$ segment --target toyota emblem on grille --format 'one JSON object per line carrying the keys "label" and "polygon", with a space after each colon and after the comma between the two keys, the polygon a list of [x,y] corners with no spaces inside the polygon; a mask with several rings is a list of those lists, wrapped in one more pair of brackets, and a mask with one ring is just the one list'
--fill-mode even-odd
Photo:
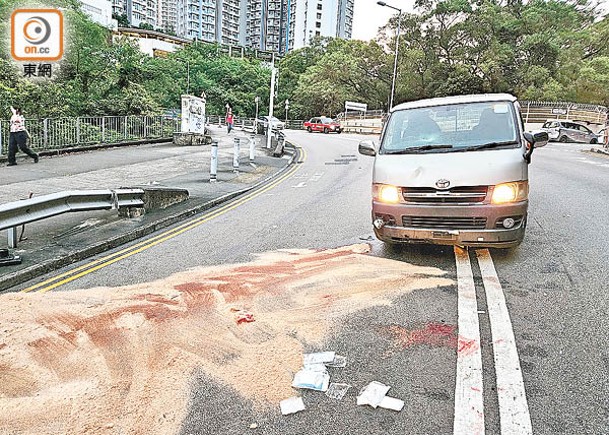
{"label": "toyota emblem on grille", "polygon": [[449,187],[451,182],[445,179],[440,179],[435,183],[437,187],[441,189],[445,189]]}

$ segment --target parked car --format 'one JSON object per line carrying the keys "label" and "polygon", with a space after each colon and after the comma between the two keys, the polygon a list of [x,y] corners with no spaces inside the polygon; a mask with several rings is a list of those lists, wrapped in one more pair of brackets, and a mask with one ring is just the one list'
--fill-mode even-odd
{"label": "parked car", "polygon": [[543,125],[541,130],[547,132],[551,141],[591,143],[594,144],[599,142],[598,135],[593,132],[586,126],[572,121],[554,120],[549,120]]}
{"label": "parked car", "polygon": [[317,131],[322,132],[327,134],[331,132],[335,132],[340,134],[343,130],[339,122],[327,117],[314,117],[308,121],[303,124],[304,128],[310,133]]}
{"label": "parked car", "polygon": [[[263,116],[256,119],[256,130],[258,134],[264,134],[267,128],[269,121],[269,116]],[[285,128],[285,124],[277,118],[273,116],[271,119],[270,126],[271,124],[271,130],[282,130]]]}

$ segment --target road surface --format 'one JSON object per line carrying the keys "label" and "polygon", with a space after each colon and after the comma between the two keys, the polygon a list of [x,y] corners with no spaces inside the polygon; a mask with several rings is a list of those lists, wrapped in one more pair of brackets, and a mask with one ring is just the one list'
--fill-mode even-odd
{"label": "road surface", "polygon": [[[297,258],[351,246],[371,251],[366,255],[347,253],[343,263],[315,256],[315,261],[329,265],[319,280],[313,275],[296,283],[307,294],[307,286],[320,286],[339,301],[331,310],[322,304],[283,310],[281,293],[265,299],[269,307],[305,352],[333,350],[348,357],[345,369],[331,369],[332,381],[353,385],[341,402],[317,392],[292,390],[294,395],[301,394],[308,409],[296,415],[282,416],[271,391],[276,386],[267,374],[243,369],[291,348],[280,340],[260,354],[249,354],[241,348],[215,357],[214,363],[184,374],[188,381],[186,408],[172,423],[181,434],[321,434],[448,434],[452,433],[555,434],[601,434],[609,427],[608,339],[607,252],[609,158],[584,152],[586,145],[553,143],[535,151],[530,169],[530,215],[525,242],[514,251],[462,250],[449,247],[413,246],[390,250],[373,237],[370,220],[370,186],[372,158],[358,155],[357,144],[364,136],[311,134],[291,130],[287,135],[301,150],[303,161],[273,185],[211,211],[180,230],[122,250],[120,255],[102,256],[29,283],[15,290],[41,291],[41,298],[85,288],[94,300],[105,293],[97,287],[158,286],[175,273],[182,283],[194,269],[200,276],[245,272],[237,266],[227,271],[226,265],[262,261],[257,254],[288,250]],[[371,380],[392,386],[389,395],[405,400],[402,412],[355,406],[355,395]],[[213,318],[201,314],[200,321],[189,326],[192,337],[218,334]],[[279,330],[270,329],[250,340],[257,343],[278,339]],[[397,267],[410,277],[408,282],[385,279],[396,273]],[[268,274],[256,275],[261,281],[283,273],[270,268]],[[281,256],[269,260],[275,267],[291,260]],[[237,380],[229,371],[233,368],[249,377]],[[211,340],[199,345],[222,348],[221,343]],[[324,324],[323,330],[315,330],[314,323]],[[350,285],[359,297],[350,295]],[[264,370],[277,368],[269,363]],[[287,362],[295,355],[284,355]]]}

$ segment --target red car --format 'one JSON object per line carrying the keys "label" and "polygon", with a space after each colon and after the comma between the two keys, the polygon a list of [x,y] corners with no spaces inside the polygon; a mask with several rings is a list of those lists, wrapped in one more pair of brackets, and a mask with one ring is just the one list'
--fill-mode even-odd
{"label": "red car", "polygon": [[340,124],[330,118],[324,117],[315,117],[304,123],[304,128],[310,133],[314,131],[317,131],[325,133],[335,132],[339,134],[342,132],[342,128]]}

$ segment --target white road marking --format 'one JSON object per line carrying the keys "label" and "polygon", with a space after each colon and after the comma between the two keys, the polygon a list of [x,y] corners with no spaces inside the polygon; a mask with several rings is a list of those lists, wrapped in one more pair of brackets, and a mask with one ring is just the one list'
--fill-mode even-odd
{"label": "white road marking", "polygon": [[324,172],[320,172],[322,173],[316,173],[308,180],[312,182],[317,182],[324,174]]}
{"label": "white road marking", "polygon": [[456,247],[454,249],[456,259],[458,286],[458,329],[459,333],[457,355],[457,370],[455,394],[454,435],[481,435],[485,434],[483,400],[483,378],[478,313],[475,288],[472,269],[467,249]]}
{"label": "white road marking", "polygon": [[501,431],[501,435],[525,435],[532,434],[532,427],[522,374],[512,326],[503,291],[496,273],[490,253],[488,249],[476,250],[485,290],[490,321],[495,365]]}
{"label": "white road marking", "polygon": [[300,182],[300,183],[294,186],[291,187],[293,188],[302,188],[306,186],[306,182]]}

